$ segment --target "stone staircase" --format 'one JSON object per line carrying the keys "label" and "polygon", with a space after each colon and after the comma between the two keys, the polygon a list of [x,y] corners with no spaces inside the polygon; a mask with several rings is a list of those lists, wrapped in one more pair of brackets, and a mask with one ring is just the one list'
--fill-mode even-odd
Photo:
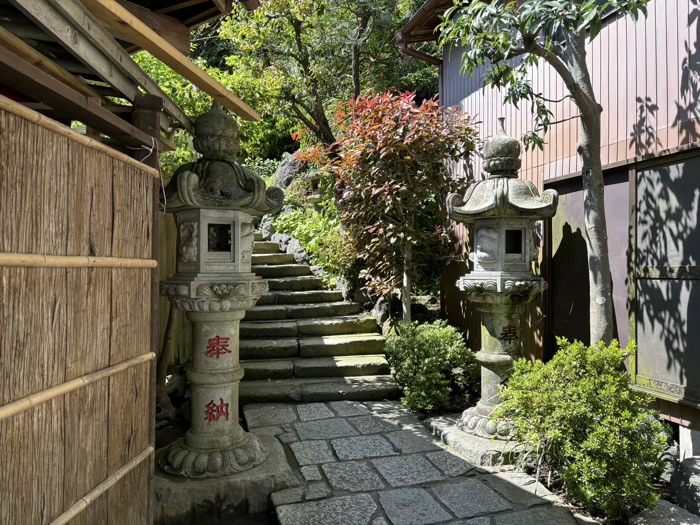
{"label": "stone staircase", "polygon": [[391,376],[389,366],[384,356],[384,337],[380,334],[375,319],[361,313],[358,303],[344,301],[340,291],[324,289],[322,280],[313,275],[308,265],[296,264],[293,255],[281,252],[277,243],[263,241],[260,234],[256,233],[252,262],[252,271],[269,281],[269,290],[247,314],[240,324],[240,355],[245,374],[240,386],[241,404],[253,403],[299,401],[369,400],[396,399],[401,393]]}

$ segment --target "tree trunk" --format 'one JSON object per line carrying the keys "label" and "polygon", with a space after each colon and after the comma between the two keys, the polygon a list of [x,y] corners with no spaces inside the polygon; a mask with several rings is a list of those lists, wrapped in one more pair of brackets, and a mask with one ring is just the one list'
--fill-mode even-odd
{"label": "tree trunk", "polygon": [[357,17],[357,27],[354,41],[352,47],[352,69],[353,91],[353,99],[356,100],[359,98],[361,91],[361,45],[363,35],[367,28],[369,20],[368,17],[362,15]]}
{"label": "tree trunk", "polygon": [[589,281],[590,339],[591,345],[603,340],[607,345],[613,338],[613,323],[612,292],[609,257],[607,229],[604,200],[604,184],[601,160],[600,112],[581,118],[581,133],[578,147],[578,151],[583,161],[582,179],[584,194],[584,220],[588,257]]}
{"label": "tree trunk", "polygon": [[412,255],[412,248],[409,242],[403,246],[403,278],[401,300],[402,298],[402,320],[407,323],[411,323],[411,292],[412,284],[411,277]]}
{"label": "tree trunk", "polygon": [[609,344],[613,336],[613,315],[612,292],[604,195],[604,184],[601,157],[601,118],[602,108],[596,100],[586,62],[585,39],[585,31],[570,39],[566,51],[570,69],[574,82],[569,87],[581,114],[581,128],[577,150],[583,161],[582,178],[584,194],[584,220],[588,258],[589,284],[590,345],[602,341]]}

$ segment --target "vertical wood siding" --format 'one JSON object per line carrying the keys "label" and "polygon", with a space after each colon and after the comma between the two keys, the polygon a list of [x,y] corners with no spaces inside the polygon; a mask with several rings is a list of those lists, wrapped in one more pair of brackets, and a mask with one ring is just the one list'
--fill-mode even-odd
{"label": "vertical wood siding", "polygon": [[[614,16],[609,19],[598,37],[589,45],[587,58],[597,98],[604,109],[602,116],[602,161],[607,165],[679,147],[700,140],[700,83],[698,79],[700,64],[700,4],[695,0],[651,0],[648,15],[635,23],[628,17]],[[504,106],[502,94],[496,90],[482,88],[483,69],[475,72],[472,78],[460,72],[462,48],[449,48],[444,51],[442,99],[445,106],[459,106],[465,111],[479,117],[481,138],[485,139],[495,134],[497,117],[505,115],[508,133],[518,137],[532,129],[531,113],[524,104],[519,111],[510,105]],[[579,172],[582,166],[576,153],[579,119],[566,120],[577,115],[577,108],[568,100],[548,104],[556,121],[565,121],[550,127],[544,151],[530,151],[524,157],[522,175],[540,187],[547,179]],[[549,65],[543,63],[530,71],[530,79],[536,92],[542,92],[548,99],[559,100],[567,94],[565,86]],[[481,165],[477,158],[473,170],[480,177]],[[466,167],[462,164],[454,167],[457,173],[465,173]]]}
{"label": "vertical wood siding", "polygon": [[[155,187],[153,172],[72,139],[69,131],[62,135],[7,111],[0,111],[0,254],[8,253],[143,259],[152,264],[152,219]],[[151,352],[151,268],[27,267],[3,266],[0,262],[0,408],[18,400]],[[0,420],[0,524],[49,524],[121,467],[152,445],[150,434],[150,362],[144,362]],[[70,521],[74,525],[146,525],[150,493],[149,460],[145,461]]]}

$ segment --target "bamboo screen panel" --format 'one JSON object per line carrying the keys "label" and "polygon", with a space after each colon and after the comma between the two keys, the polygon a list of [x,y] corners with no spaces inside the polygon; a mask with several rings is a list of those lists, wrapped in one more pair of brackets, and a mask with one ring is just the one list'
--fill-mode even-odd
{"label": "bamboo screen panel", "polygon": [[0,97],[0,466],[0,524],[144,524],[148,522],[153,457],[152,398],[153,357],[152,348],[152,287],[156,264],[153,258],[155,171]]}

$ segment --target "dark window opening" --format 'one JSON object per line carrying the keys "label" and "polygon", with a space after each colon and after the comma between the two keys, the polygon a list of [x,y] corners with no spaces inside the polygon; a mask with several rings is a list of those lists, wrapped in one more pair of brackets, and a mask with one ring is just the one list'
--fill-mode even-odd
{"label": "dark window opening", "polygon": [[232,229],[230,224],[208,224],[208,252],[230,252],[231,248],[231,233]]}
{"label": "dark window opening", "polygon": [[505,241],[506,254],[522,254],[522,230],[506,230]]}

